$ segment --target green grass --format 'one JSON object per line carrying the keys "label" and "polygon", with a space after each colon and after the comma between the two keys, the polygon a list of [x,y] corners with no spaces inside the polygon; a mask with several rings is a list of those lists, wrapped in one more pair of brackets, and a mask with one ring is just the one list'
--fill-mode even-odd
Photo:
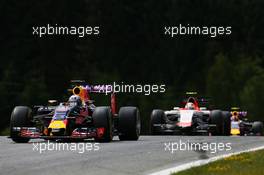
{"label": "green grass", "polygon": [[192,168],[187,170],[176,173],[171,174],[174,175],[264,175],[264,150],[259,150],[261,151],[257,151],[248,153],[244,153],[237,155],[225,158],[209,164],[197,167]]}
{"label": "green grass", "polygon": [[8,136],[10,131],[9,128],[9,127],[6,128],[0,131],[0,136]]}

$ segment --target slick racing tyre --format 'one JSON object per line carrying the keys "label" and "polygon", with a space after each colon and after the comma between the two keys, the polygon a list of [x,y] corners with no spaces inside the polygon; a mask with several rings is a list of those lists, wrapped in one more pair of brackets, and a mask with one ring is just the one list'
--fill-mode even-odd
{"label": "slick racing tyre", "polygon": [[222,111],[218,110],[213,110],[211,113],[210,123],[216,125],[216,127],[214,130],[213,128],[212,135],[223,135],[223,118]]}
{"label": "slick racing tyre", "polygon": [[263,135],[263,123],[259,121],[257,121],[253,123],[252,127],[252,131],[254,135]]}
{"label": "slick racing tyre", "polygon": [[118,123],[119,139],[122,140],[138,140],[139,136],[140,136],[141,124],[139,111],[137,107],[121,107],[119,111],[119,119]]}
{"label": "slick racing tyre", "polygon": [[227,111],[222,111],[223,119],[223,135],[225,136],[229,136],[231,132],[231,113]]}
{"label": "slick racing tyre", "polygon": [[102,106],[104,107],[96,107],[94,111],[92,116],[94,124],[94,125],[97,129],[100,128],[104,128],[104,132],[102,137],[99,137],[95,138],[96,141],[101,142],[109,142],[111,141],[113,137],[112,129],[112,117],[110,107],[106,107]]}
{"label": "slick racing tyre", "polygon": [[18,128],[25,127],[30,127],[31,124],[32,114],[31,115],[32,112],[30,108],[25,106],[16,106],[12,112],[10,120],[10,136],[13,141],[17,143],[26,143],[31,139],[27,138],[24,138],[19,135],[20,132],[16,130],[14,130],[14,127],[20,127]]}
{"label": "slick racing tyre", "polygon": [[152,135],[157,135],[161,134],[161,131],[160,127],[155,127],[155,125],[165,124],[165,119],[164,121],[165,115],[164,111],[159,109],[154,109],[156,110],[153,110],[151,114],[150,125],[150,131]]}

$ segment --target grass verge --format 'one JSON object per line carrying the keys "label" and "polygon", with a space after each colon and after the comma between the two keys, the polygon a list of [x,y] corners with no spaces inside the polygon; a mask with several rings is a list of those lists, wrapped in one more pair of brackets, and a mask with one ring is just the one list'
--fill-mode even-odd
{"label": "grass verge", "polygon": [[171,174],[174,175],[228,175],[259,175],[263,175],[264,173],[264,150],[260,150],[260,151],[245,153],[240,154],[225,158],[209,164],[197,167],[192,168],[187,170],[176,173]]}

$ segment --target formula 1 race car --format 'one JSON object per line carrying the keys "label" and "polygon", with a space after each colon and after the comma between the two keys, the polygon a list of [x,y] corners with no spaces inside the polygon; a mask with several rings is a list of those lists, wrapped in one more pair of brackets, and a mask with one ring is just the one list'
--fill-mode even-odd
{"label": "formula 1 race car", "polygon": [[264,132],[263,126],[263,122],[257,121],[252,122],[247,120],[247,112],[245,111],[240,111],[240,108],[236,107],[232,107],[231,110],[231,135],[251,136],[259,135],[263,135],[263,130]]}
{"label": "formula 1 race car", "polygon": [[106,91],[110,92],[108,88],[110,86],[101,85],[93,86],[85,84],[83,81],[73,81],[73,83],[78,84],[71,90],[72,94],[67,102],[64,102],[57,105],[35,106],[31,108],[24,106],[19,106],[15,107],[11,115],[10,126],[10,137],[15,142],[20,142],[24,143],[29,141],[30,139],[39,138],[50,140],[82,140],[90,138],[94,138],[96,141],[103,142],[110,142],[115,135],[118,135],[120,140],[138,140],[140,133],[140,116],[138,108],[130,106],[126,107],[121,107],[117,113],[116,95],[111,91],[111,106],[95,106],[93,101],[89,98],[91,93],[103,93]]}
{"label": "formula 1 race car", "polygon": [[152,135],[169,134],[175,134],[192,135],[196,134],[205,135],[230,135],[231,116],[230,112],[226,111],[216,110],[208,110],[204,107],[199,107],[199,101],[203,101],[203,99],[199,100],[195,97],[189,97],[184,103],[185,107],[181,108],[175,107],[171,110],[164,111],[159,109],[153,110],[151,114],[150,127]]}

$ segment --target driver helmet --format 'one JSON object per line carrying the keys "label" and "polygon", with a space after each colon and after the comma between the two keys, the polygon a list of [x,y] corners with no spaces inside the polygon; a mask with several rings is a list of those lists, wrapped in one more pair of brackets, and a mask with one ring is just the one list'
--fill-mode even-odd
{"label": "driver helmet", "polygon": [[188,102],[187,104],[186,102],[185,108],[188,109],[192,110],[196,108],[195,107],[193,103],[192,102]]}
{"label": "driver helmet", "polygon": [[237,111],[233,111],[232,114],[232,120],[237,121],[239,121],[239,113]]}
{"label": "driver helmet", "polygon": [[72,95],[72,97],[71,95],[68,101],[68,102],[70,105],[71,106],[75,106],[76,105],[81,106],[82,105],[82,101],[80,97],[77,95]]}

